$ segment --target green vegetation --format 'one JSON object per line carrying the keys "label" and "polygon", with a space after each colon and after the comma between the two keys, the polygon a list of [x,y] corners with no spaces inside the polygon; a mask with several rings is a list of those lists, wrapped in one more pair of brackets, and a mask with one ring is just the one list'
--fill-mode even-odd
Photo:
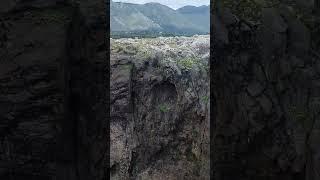
{"label": "green vegetation", "polygon": [[118,53],[131,54],[131,55],[136,54],[137,50],[137,48],[133,46],[128,45],[124,45],[117,44],[113,45],[111,51]]}
{"label": "green vegetation", "polygon": [[203,102],[207,104],[209,101],[209,96],[204,96],[201,98]]}
{"label": "green vegetation", "polygon": [[148,41],[143,40],[143,41],[132,43],[125,43],[113,41],[112,45],[111,46],[111,52],[118,53],[122,53],[127,55],[131,55],[137,57],[137,59],[147,60],[151,58],[153,54],[151,49],[149,48],[147,43],[151,41],[148,40]]}
{"label": "green vegetation", "polygon": [[148,50],[140,50],[142,51],[137,51],[139,52],[135,55],[138,57],[139,60],[140,58],[143,59],[148,60],[152,58],[152,52]]}
{"label": "green vegetation", "polygon": [[110,35],[110,37],[114,39],[127,38],[149,38],[166,37],[181,36],[185,36],[189,37],[193,35],[195,33],[189,33],[175,32],[177,33],[172,32],[168,32],[152,31],[117,31],[112,31]]}
{"label": "green vegetation", "polygon": [[199,61],[199,59],[194,57],[187,57],[180,59],[176,62],[178,62],[178,65],[182,66],[185,70],[191,70],[193,68],[194,64],[198,63]]}
{"label": "green vegetation", "polygon": [[132,3],[110,2],[110,19],[111,37],[114,38],[147,37],[172,36],[189,35],[209,33],[210,29],[209,25],[210,23],[210,10],[209,6],[195,7],[187,7],[175,10],[158,3],[149,3],[142,5]]}
{"label": "green vegetation", "polygon": [[177,49],[178,47],[177,43],[175,42],[168,42],[170,43],[166,43],[172,48]]}
{"label": "green vegetation", "polygon": [[122,70],[130,71],[132,71],[130,70],[134,67],[130,64],[128,64],[120,66],[124,69]]}
{"label": "green vegetation", "polygon": [[[122,39],[110,39],[111,49],[111,55],[121,55],[130,56],[134,61],[134,63],[149,65],[154,68],[160,73],[173,73],[170,71],[184,72],[189,71],[194,68],[201,73],[205,73],[208,68],[208,60],[202,57],[208,52],[209,48],[208,46],[203,46],[207,49],[199,50],[199,47],[193,44],[194,41],[198,41],[202,43],[209,43],[209,36],[196,36],[194,37],[185,37],[181,38],[173,37],[152,38],[134,39],[130,38]],[[169,67],[175,67],[173,68],[167,68]]]}
{"label": "green vegetation", "polygon": [[166,104],[160,104],[158,107],[161,112],[165,112],[164,113],[169,111],[170,109],[168,105]]}

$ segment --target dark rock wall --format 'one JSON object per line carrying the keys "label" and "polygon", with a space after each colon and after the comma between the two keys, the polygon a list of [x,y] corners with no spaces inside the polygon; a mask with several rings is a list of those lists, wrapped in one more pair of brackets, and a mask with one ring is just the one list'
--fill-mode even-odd
{"label": "dark rock wall", "polygon": [[[110,163],[111,169],[111,179],[169,179],[173,180],[186,179],[209,179],[209,96],[209,73],[200,63],[195,65],[193,68],[187,71],[179,68],[176,64],[178,57],[173,56],[172,62],[166,62],[170,57],[165,58],[162,56],[170,56],[170,51],[160,51],[159,54],[150,58],[136,57],[132,55],[119,52],[115,52],[111,53],[111,119],[110,127],[111,145]],[[188,51],[182,48],[183,38],[177,38],[181,43],[179,47],[171,53],[177,52],[188,53]],[[205,53],[209,51],[209,46],[205,46],[201,50]],[[207,66],[208,57],[201,59]],[[114,42],[111,47],[115,48],[119,46]],[[160,44],[165,41],[164,40],[154,40]],[[144,46],[148,47],[151,46],[151,42]],[[193,42],[199,41],[195,36]],[[125,48],[124,43],[120,48]],[[130,42],[133,44],[130,40],[121,40]],[[157,54],[155,50],[151,52]]]}
{"label": "dark rock wall", "polygon": [[248,179],[271,180],[297,179],[316,180],[320,179],[320,149],[319,90],[320,86],[319,71],[320,64],[319,49],[315,49],[310,46],[313,37],[309,28],[286,9],[281,8],[266,8],[262,10],[261,24],[253,25],[238,18],[226,9],[216,9],[213,18],[213,55],[211,64],[212,70],[211,79],[212,83],[211,90],[214,107],[211,132],[212,136],[211,143],[213,159],[212,163],[213,179],[217,180]]}
{"label": "dark rock wall", "polygon": [[1,71],[0,80],[0,111],[0,179],[105,179],[108,165],[108,147],[107,117],[108,107],[106,103],[107,99],[107,83],[106,41],[105,5],[103,1],[81,1],[77,3],[60,0],[48,1],[21,1],[1,1],[0,54]]}
{"label": "dark rock wall", "polygon": [[[108,66],[106,58],[107,41],[105,37],[107,26],[105,22],[105,2],[82,0],[77,3],[60,0],[15,1],[1,0],[0,6],[0,179],[106,179],[109,156],[108,147],[108,96]],[[216,180],[225,179],[319,180],[320,169],[319,74],[319,50],[310,47],[314,35],[306,26],[285,10],[270,9],[262,11],[262,25],[258,27],[243,22],[225,11],[214,13],[213,47],[211,90],[214,107],[213,115],[211,147],[213,178]],[[113,74],[111,92],[113,137],[118,142],[115,161],[111,163],[111,176],[119,174],[124,178],[133,177],[146,177],[150,174],[177,173],[179,177],[195,175],[195,179],[206,173],[207,169],[198,168],[207,166],[207,162],[201,159],[208,155],[207,148],[208,116],[206,109],[184,97],[193,98],[197,95],[184,95],[187,89],[186,84],[174,75],[163,76],[154,69],[138,69],[124,57],[117,57],[112,67],[117,69]],[[168,110],[155,111],[156,103],[168,105]],[[196,80],[197,76],[191,82],[204,89],[209,86]],[[172,158],[180,156],[186,160],[177,165]],[[128,137],[123,137],[121,131],[128,131]],[[128,146],[122,149],[122,142]]]}

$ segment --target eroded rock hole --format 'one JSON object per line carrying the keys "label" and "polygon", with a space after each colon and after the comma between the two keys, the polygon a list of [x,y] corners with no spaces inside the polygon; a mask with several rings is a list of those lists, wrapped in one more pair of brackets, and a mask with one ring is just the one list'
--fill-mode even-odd
{"label": "eroded rock hole", "polygon": [[156,85],[152,88],[152,104],[156,106],[171,106],[175,104],[177,99],[177,91],[175,85],[167,81],[166,81]]}
{"label": "eroded rock hole", "polygon": [[161,83],[154,86],[151,91],[151,104],[152,110],[148,117],[148,122],[146,126],[149,128],[148,133],[156,139],[150,144],[156,144],[160,145],[164,143],[165,145],[167,140],[164,137],[168,135],[175,125],[178,117],[178,113],[179,109],[176,104],[177,104],[177,96],[178,98],[177,90],[174,84],[167,81]]}

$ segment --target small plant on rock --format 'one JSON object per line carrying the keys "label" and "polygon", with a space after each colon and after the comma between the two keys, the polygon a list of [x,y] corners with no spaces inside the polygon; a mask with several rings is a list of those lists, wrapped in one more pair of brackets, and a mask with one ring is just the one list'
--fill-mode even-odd
{"label": "small plant on rock", "polygon": [[187,70],[191,70],[192,69],[194,64],[196,63],[197,59],[190,57],[185,57],[187,58],[180,59],[178,62],[179,65],[183,67],[183,68]]}
{"label": "small plant on rock", "polygon": [[161,112],[167,112],[171,109],[167,106],[169,105],[164,104],[160,104],[159,107],[158,107]]}
{"label": "small plant on rock", "polygon": [[201,98],[204,103],[208,103],[209,101],[209,96],[204,96]]}

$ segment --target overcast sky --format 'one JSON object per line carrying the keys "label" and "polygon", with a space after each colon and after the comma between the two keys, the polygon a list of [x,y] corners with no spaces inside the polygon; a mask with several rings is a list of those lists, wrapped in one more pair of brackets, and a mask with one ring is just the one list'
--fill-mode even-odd
{"label": "overcast sky", "polygon": [[150,2],[156,2],[160,3],[164,5],[166,5],[174,9],[175,9],[188,5],[199,6],[204,5],[208,5],[210,4],[210,0],[112,0],[115,2],[127,2],[131,3],[142,4]]}

